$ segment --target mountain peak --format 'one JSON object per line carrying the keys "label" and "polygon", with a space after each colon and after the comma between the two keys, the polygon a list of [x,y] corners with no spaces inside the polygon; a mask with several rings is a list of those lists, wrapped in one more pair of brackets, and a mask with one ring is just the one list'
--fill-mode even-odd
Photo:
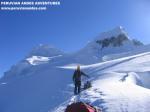
{"label": "mountain peak", "polygon": [[143,43],[135,39],[130,38],[125,30],[122,26],[120,26],[113,28],[113,29],[106,32],[101,33],[99,36],[92,41],[87,44],[84,48],[80,50],[81,56],[83,53],[90,56],[95,56],[95,57],[91,59],[94,60],[95,58],[96,62],[98,58],[99,59],[105,55],[111,54],[115,54],[119,53],[128,52],[135,49],[139,46],[143,45]]}
{"label": "mountain peak", "polygon": [[129,38],[127,33],[123,27],[122,26],[118,26],[108,31],[104,32],[103,32],[95,39],[98,40],[102,40],[107,38],[116,37],[121,34],[123,34],[127,36]]}
{"label": "mountain peak", "polygon": [[124,28],[122,26],[118,26],[113,29],[109,31],[113,32],[124,33],[126,33]]}
{"label": "mountain peak", "polygon": [[121,26],[117,26],[117,27],[113,29],[123,30],[125,29]]}
{"label": "mountain peak", "polygon": [[35,56],[44,56],[49,57],[58,55],[65,54],[60,50],[51,45],[45,44],[41,44],[37,46],[32,49],[28,56],[28,57]]}

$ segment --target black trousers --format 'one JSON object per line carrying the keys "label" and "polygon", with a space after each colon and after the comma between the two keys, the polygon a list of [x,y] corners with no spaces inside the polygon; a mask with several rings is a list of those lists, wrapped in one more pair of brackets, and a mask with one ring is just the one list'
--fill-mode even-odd
{"label": "black trousers", "polygon": [[74,92],[75,95],[79,94],[81,90],[81,81],[75,81],[75,85]]}

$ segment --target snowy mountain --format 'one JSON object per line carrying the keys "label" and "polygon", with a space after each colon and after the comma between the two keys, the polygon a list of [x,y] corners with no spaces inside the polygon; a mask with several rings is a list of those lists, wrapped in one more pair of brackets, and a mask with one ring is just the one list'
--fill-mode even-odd
{"label": "snowy mountain", "polygon": [[19,76],[20,76],[24,75],[23,76],[31,74],[34,74],[34,70],[32,69],[37,69],[39,68],[35,65],[43,66],[42,65],[55,62],[56,57],[57,59],[63,56],[65,56],[65,53],[58,49],[52,46],[48,45],[44,45],[40,44],[39,46],[33,48],[29,54],[22,60],[15,65],[13,65],[9,71],[5,72],[5,74],[3,78],[4,79],[11,78],[15,78]]}
{"label": "snowy mountain", "polygon": [[27,57],[35,56],[39,56],[52,57],[53,56],[65,54],[64,52],[54,47],[53,46],[40,44],[39,46],[33,48],[30,53],[29,53]]}
{"label": "snowy mountain", "polygon": [[[95,39],[88,43],[85,47],[78,51],[72,54],[67,54],[56,48],[46,45],[41,45],[37,47],[33,48],[29,54],[22,60],[15,65],[12,66],[10,70],[5,73],[4,77],[0,79],[0,112],[63,112],[67,105],[75,100],[80,100],[102,108],[103,112],[149,112],[150,94],[150,74],[150,45],[144,45],[139,41],[133,39],[132,40],[121,26],[107,32],[102,33]],[[92,82],[92,88],[89,89],[82,92],[80,96],[73,96],[73,90],[72,75],[77,64],[81,64],[81,69],[91,77],[89,80]],[[88,79],[83,79],[84,82]]]}
{"label": "snowy mountain", "polygon": [[96,38],[90,42],[83,48],[81,50],[74,54],[75,57],[84,63],[88,64],[92,63],[96,63],[103,60],[103,56],[113,54],[124,53],[132,51],[143,46],[143,43],[135,39],[131,39],[126,32],[123,27],[119,26],[107,32],[104,32],[102,33]]}

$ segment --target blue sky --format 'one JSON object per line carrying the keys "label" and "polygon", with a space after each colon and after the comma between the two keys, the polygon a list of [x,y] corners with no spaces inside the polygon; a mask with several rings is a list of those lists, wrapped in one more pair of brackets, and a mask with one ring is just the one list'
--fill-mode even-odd
{"label": "blue sky", "polygon": [[150,31],[149,33],[150,25],[150,0],[61,0],[61,6],[55,6],[49,7],[49,10],[45,11],[15,11],[11,12],[7,11],[0,11],[0,53],[1,51],[0,58],[0,76],[5,71],[9,69],[12,65],[16,63],[20,60],[24,58],[33,47],[40,44],[50,44],[67,52],[72,52],[76,51],[85,46],[88,41],[91,40],[102,32],[109,30],[115,27],[120,25],[124,27],[131,37],[137,38],[146,44],[150,43]]}

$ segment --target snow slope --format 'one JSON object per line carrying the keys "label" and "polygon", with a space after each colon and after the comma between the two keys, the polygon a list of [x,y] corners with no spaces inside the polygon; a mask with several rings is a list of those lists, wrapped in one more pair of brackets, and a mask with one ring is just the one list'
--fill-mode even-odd
{"label": "snow slope", "polygon": [[[149,82],[150,77],[149,73],[150,67],[150,45],[145,46],[139,45],[141,46],[134,45],[132,40],[123,29],[122,27],[118,27],[110,31],[103,33],[98,37],[92,41],[86,46],[79,51],[72,54],[67,54],[61,51],[56,48],[46,45],[41,45],[35,48],[22,60],[16,64],[12,66],[10,70],[5,73],[4,77],[0,79],[0,112],[63,112],[67,105],[75,100],[82,100],[91,104],[102,108],[104,112],[149,112],[150,94],[150,86]],[[81,67],[84,72],[90,75],[93,87],[90,89],[82,92],[80,96],[75,97],[73,94],[73,90],[72,75],[77,64],[83,65]],[[117,36],[121,34],[126,35],[127,39],[122,45],[115,47],[110,45],[102,49],[101,50],[102,46],[96,43],[97,40],[102,40],[113,36]],[[104,63],[103,61],[104,57],[106,57]],[[82,79],[85,81],[88,79]]]}
{"label": "snow slope", "polygon": [[[150,65],[150,52],[146,53],[144,53],[137,55],[119,59],[107,62],[105,62],[88,66],[82,66],[83,69],[93,77],[91,79],[93,87],[83,92],[79,96],[75,97],[75,96],[70,97],[70,99],[61,104],[53,110],[49,111],[52,112],[63,112],[67,105],[77,100],[87,102],[91,104],[100,108],[102,108],[103,112],[149,112],[150,94],[150,85],[149,80],[150,82],[150,76],[149,72],[150,68],[149,63]],[[76,67],[72,66],[65,66],[64,69],[73,69]],[[90,68],[90,73],[89,71]]]}
{"label": "snow slope", "polygon": [[57,57],[61,57],[63,55],[59,55],[57,56],[49,57],[37,56],[33,56],[26,59],[31,65],[38,65],[47,63],[51,60]]}

